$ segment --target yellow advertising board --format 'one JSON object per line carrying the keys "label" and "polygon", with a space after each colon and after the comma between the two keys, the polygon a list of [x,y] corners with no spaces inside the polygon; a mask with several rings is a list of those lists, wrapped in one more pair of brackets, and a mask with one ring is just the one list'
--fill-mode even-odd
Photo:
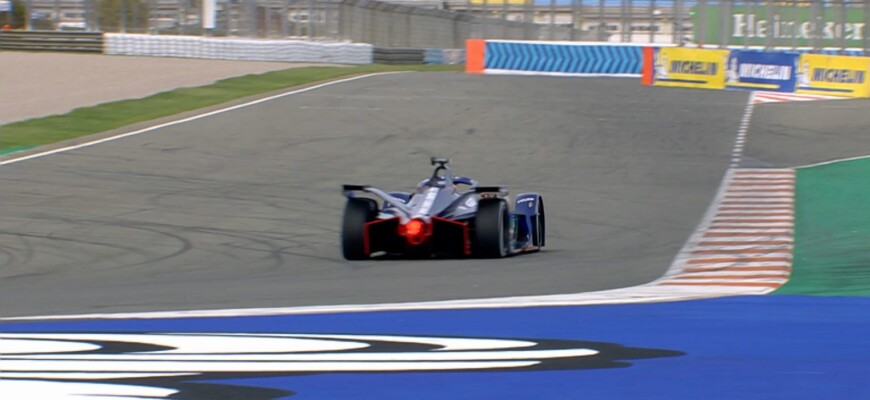
{"label": "yellow advertising board", "polygon": [[653,84],[657,86],[685,87],[696,88],[725,89],[725,67],[729,54],[729,50],[680,48],[674,47],[664,47],[656,50],[653,55]]}
{"label": "yellow advertising board", "polygon": [[870,82],[867,78],[870,71],[870,57],[837,56],[814,54],[801,54],[797,73],[796,92],[803,94],[816,94],[849,97],[870,97]]}

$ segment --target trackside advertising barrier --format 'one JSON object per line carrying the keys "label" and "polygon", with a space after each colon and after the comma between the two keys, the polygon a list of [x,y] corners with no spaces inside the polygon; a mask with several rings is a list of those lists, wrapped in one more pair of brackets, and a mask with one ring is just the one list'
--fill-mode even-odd
{"label": "trackside advertising barrier", "polygon": [[725,86],[729,89],[760,90],[786,92],[794,92],[796,79],[796,68],[800,57],[799,53],[732,50],[728,59],[725,74]]}
{"label": "trackside advertising barrier", "polygon": [[848,97],[870,97],[870,82],[868,82],[867,75],[870,70],[870,57],[835,56],[812,54],[801,54],[797,74],[797,93],[808,94],[817,94]]}
{"label": "trackside advertising barrier", "polygon": [[818,54],[803,54],[793,51],[766,51],[751,49],[718,49],[671,47],[653,47],[641,45],[604,45],[591,43],[516,41],[469,39],[466,44],[466,72],[476,74],[499,74],[577,76],[616,76],[641,77],[641,84],[648,85],[693,88],[754,90],[850,97],[870,97],[870,81],[866,78],[870,71],[870,57],[846,56]]}
{"label": "trackside advertising barrier", "polygon": [[725,64],[728,60],[729,50],[722,50],[682,48],[665,48],[651,49],[652,67],[645,70],[652,76],[643,78],[644,83],[660,86],[717,89],[725,89]]}
{"label": "trackside advertising barrier", "polygon": [[640,77],[643,64],[643,44],[618,44],[546,41],[518,41],[471,39],[466,42],[466,72],[471,73],[520,75]]}

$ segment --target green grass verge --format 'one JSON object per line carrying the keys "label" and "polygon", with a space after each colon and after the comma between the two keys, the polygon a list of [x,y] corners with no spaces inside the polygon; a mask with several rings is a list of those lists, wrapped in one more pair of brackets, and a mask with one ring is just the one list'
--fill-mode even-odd
{"label": "green grass verge", "polygon": [[0,154],[111,130],[137,123],[216,105],[237,99],[306,84],[359,74],[395,71],[462,71],[463,65],[420,65],[402,66],[366,65],[350,67],[317,67],[297,68],[221,80],[211,85],[193,88],[184,88],[161,93],[140,99],[119,101],[74,110],[66,114],[33,119],[0,126]]}
{"label": "green grass verge", "polygon": [[870,296],[870,158],[815,167],[805,168],[797,170],[796,193],[795,248],[792,278],[774,294],[799,294],[841,296]]}
{"label": "green grass verge", "polygon": [[34,147],[32,146],[15,146],[13,147],[0,149],[0,155],[26,150]]}

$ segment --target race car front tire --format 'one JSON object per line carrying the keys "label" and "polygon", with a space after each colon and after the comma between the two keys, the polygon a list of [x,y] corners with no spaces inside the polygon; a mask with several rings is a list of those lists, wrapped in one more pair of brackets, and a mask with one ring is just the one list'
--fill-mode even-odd
{"label": "race car front tire", "polygon": [[360,260],[368,258],[369,255],[365,248],[365,225],[376,218],[378,210],[377,204],[374,200],[365,198],[351,198],[347,200],[344,212],[341,235],[343,255],[346,260]]}
{"label": "race car front tire", "polygon": [[509,252],[509,237],[510,221],[506,202],[502,199],[484,199],[479,202],[477,214],[475,218],[474,253],[477,257],[486,258],[498,258],[505,257]]}

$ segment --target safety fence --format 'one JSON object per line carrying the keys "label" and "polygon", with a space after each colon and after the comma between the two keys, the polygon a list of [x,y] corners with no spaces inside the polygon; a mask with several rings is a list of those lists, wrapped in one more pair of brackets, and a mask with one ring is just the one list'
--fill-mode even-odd
{"label": "safety fence", "polygon": [[373,62],[378,64],[406,65],[411,64],[424,64],[425,56],[425,49],[411,48],[389,48],[375,47],[373,50]]}
{"label": "safety fence", "polygon": [[343,64],[462,64],[465,60],[465,49],[419,48],[397,48],[375,47],[369,44],[341,42],[337,43],[327,43],[287,39],[255,39],[165,35],[122,34],[89,32],[20,31],[0,31],[0,50],[74,52],[102,53],[112,55],[191,58],[256,61],[305,62]]}
{"label": "safety fence", "polygon": [[0,22],[29,30],[72,30],[179,35],[307,39],[322,41],[350,40],[385,47],[417,47],[460,48],[467,38],[525,40],[591,41],[617,43],[634,43],[731,46],[760,46],[768,50],[779,47],[820,49],[825,47],[870,49],[867,28],[870,24],[867,0],[386,0],[66,0],[12,0],[15,5],[7,14],[0,13]]}
{"label": "safety fence", "polygon": [[103,35],[99,33],[83,32],[28,31],[18,31],[9,30],[0,32],[0,50],[29,51],[43,51],[89,53],[103,53]]}
{"label": "safety fence", "polygon": [[409,1],[405,4],[372,0],[247,0],[217,1],[203,0],[192,2],[185,0],[16,0],[28,5],[29,12],[20,14],[25,19],[12,22],[12,28],[28,30],[99,31],[116,33],[281,39],[320,41],[348,41],[366,43],[383,47],[446,48],[462,48],[466,39],[485,36],[518,39],[537,39],[545,35],[546,26],[535,22],[501,18],[494,15],[469,11],[447,10],[441,1]]}
{"label": "safety fence", "polygon": [[417,48],[391,48],[375,47],[373,50],[373,62],[377,64],[409,65],[418,64],[442,64],[449,65],[464,64],[465,60],[465,49]]}
{"label": "safety fence", "polygon": [[321,43],[298,40],[279,40],[205,37],[185,36],[121,34],[105,34],[105,54],[114,55],[167,57],[260,61],[303,62],[350,64],[371,64],[373,60],[373,46],[368,44],[350,43]]}
{"label": "safety fence", "polygon": [[388,48],[356,43],[324,43],[299,40],[291,40],[223,38],[168,35],[113,34],[105,34],[104,53],[110,55],[170,57],[257,61],[306,62],[344,64],[462,64],[465,60],[465,49],[417,48]]}
{"label": "safety fence", "polygon": [[475,39],[466,42],[466,71],[470,73],[527,75],[586,76],[608,76],[639,77],[644,85],[716,89],[757,90],[844,97],[870,97],[870,57],[863,57],[861,48],[845,52],[839,49],[826,49],[814,53],[806,49],[802,51],[753,49],[749,48],[717,48],[713,46],[682,47],[671,45],[605,45],[595,43],[507,41]]}
{"label": "safety fence", "polygon": [[424,63],[429,64],[446,64],[450,65],[461,64],[465,64],[465,49],[451,49],[429,48],[425,50],[424,59]]}

